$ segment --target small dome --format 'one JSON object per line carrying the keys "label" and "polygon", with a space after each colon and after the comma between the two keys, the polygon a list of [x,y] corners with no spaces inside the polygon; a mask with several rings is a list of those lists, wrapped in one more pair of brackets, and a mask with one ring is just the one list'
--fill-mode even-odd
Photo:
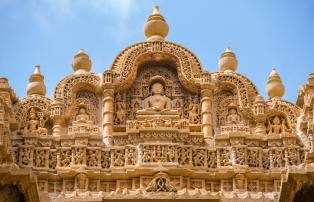
{"label": "small dome", "polygon": [[76,55],[74,57],[72,63],[72,67],[75,72],[75,74],[81,74],[85,73],[90,72],[92,64],[92,63],[87,53],[82,49],[80,49]]}
{"label": "small dome", "polygon": [[231,50],[230,48],[226,48],[225,52],[221,54],[221,56],[218,62],[220,71],[231,70],[231,71],[235,71],[237,68],[238,62],[235,55]]}
{"label": "small dome", "polygon": [[255,99],[254,103],[257,103],[264,102],[264,98],[259,94],[255,97]]}
{"label": "small dome", "polygon": [[285,89],[284,85],[283,85],[280,77],[276,69],[274,68],[273,68],[269,76],[268,81],[266,87],[266,91],[269,97],[272,98],[280,98],[284,95]]}
{"label": "small dome", "polygon": [[36,67],[35,65],[35,70],[33,74],[30,76],[29,80],[29,84],[28,84],[26,89],[27,93],[27,95],[37,94],[41,95],[45,95],[46,93],[46,87],[44,83],[44,77],[41,73],[40,71],[40,67],[38,64]]}
{"label": "small dome", "polygon": [[144,32],[147,38],[147,41],[153,41],[164,40],[164,38],[168,35],[169,29],[169,27],[163,16],[159,13],[159,7],[157,6],[155,6],[153,12],[151,16],[149,16],[147,21],[144,25]]}

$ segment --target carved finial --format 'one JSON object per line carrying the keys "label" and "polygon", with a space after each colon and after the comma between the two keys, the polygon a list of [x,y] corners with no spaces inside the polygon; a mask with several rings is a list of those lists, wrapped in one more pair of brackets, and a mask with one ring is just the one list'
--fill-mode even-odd
{"label": "carved finial", "polygon": [[159,7],[155,5],[152,15],[149,16],[147,21],[144,25],[144,32],[147,38],[147,41],[159,41],[164,40],[164,38],[168,35],[169,29],[169,27],[163,16],[159,13]]}
{"label": "carved finial", "polygon": [[274,68],[273,68],[268,78],[268,81],[266,87],[266,91],[269,97],[272,98],[280,98],[284,95],[285,89],[284,84],[283,86],[282,81],[276,69]]}
{"label": "carved finial", "polygon": [[159,10],[159,6],[155,5],[157,6],[154,6],[153,12],[152,15],[160,15]]}
{"label": "carved finial", "polygon": [[37,65],[35,67],[34,73],[30,76],[29,81],[29,83],[26,90],[27,91],[27,95],[37,94],[41,95],[45,95],[46,93],[46,87],[44,83],[44,77],[41,73],[40,71],[40,67],[41,66]]}
{"label": "carved finial", "polygon": [[235,55],[231,50],[229,47],[227,48],[226,48],[225,52],[221,54],[221,56],[218,63],[220,71],[231,70],[231,71],[235,71],[237,68],[238,62]]}
{"label": "carved finial", "polygon": [[84,50],[85,49],[80,49],[76,55],[74,57],[72,63],[72,67],[75,72],[75,74],[83,74],[89,72],[91,69],[92,63],[88,55]]}
{"label": "carved finial", "polygon": [[232,52],[230,48],[231,47],[227,47],[225,51],[226,52]]}

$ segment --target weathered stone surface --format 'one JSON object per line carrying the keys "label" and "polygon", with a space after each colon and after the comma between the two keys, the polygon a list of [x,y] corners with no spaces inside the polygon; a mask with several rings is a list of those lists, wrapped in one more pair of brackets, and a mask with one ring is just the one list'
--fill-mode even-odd
{"label": "weathered stone surface", "polygon": [[0,79],[0,197],[17,197],[21,201],[134,201],[138,200],[153,201],[291,201],[304,201],[313,188],[314,136],[314,91],[313,72],[309,77],[308,83],[302,86],[296,105],[282,99],[284,87],[278,73],[273,69],[266,88],[270,98],[264,100],[251,80],[236,72],[237,61],[234,53],[229,49],[223,53],[219,62],[220,72],[205,72],[198,59],[191,51],[177,44],[163,40],[168,32],[168,25],[156,8],[145,27],[148,40],[133,45],[123,50],[116,58],[111,67],[102,74],[91,73],[91,59],[82,49],[73,59],[73,68],[75,72],[58,82],[53,99],[46,98],[44,80],[38,68],[31,77],[27,90],[27,97],[19,101],[5,78]]}

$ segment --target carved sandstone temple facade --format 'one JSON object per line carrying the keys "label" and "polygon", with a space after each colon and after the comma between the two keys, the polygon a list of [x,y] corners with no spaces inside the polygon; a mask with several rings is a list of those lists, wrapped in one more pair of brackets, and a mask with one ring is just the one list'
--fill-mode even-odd
{"label": "carved sandstone temple facade", "polygon": [[180,45],[164,40],[168,32],[168,25],[156,7],[143,28],[148,40],[127,47],[117,56],[108,70],[99,74],[91,72],[92,63],[87,54],[81,49],[74,57],[72,65],[74,73],[65,77],[57,85],[52,99],[45,96],[46,90],[43,76],[38,65],[30,77],[26,97],[19,101],[5,78],[0,78],[0,200],[32,201],[149,201],[155,199],[162,201],[180,200],[229,201],[297,201],[295,196],[302,197],[307,190],[313,190],[314,128],[314,73],[310,74],[307,83],[301,87],[296,105],[282,99],[285,90],[279,74],[275,69],[271,71],[266,88],[269,98],[265,99],[260,95],[255,85],[246,77],[236,72],[238,62],[235,55],[229,48],[220,56],[218,72],[207,72],[193,53]]}

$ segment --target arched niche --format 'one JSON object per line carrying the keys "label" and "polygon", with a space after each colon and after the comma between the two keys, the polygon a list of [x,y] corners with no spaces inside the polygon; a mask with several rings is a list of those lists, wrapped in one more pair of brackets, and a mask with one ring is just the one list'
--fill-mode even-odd
{"label": "arched niche", "polygon": [[178,73],[177,64],[175,58],[167,57],[161,57],[157,59],[152,56],[148,54],[142,56],[141,63],[137,63],[136,74],[133,81],[128,88],[117,91],[115,95],[115,125],[125,125],[126,120],[135,120],[137,110],[143,109],[143,100],[151,95],[150,92],[150,79],[153,77],[159,76],[163,78],[164,82],[164,93],[171,101],[171,108],[179,111],[180,119],[190,119],[191,115],[191,110],[189,110],[192,105],[198,107],[196,116],[191,120],[192,124],[200,124],[200,112],[199,108],[200,100],[200,89],[196,89],[192,90],[185,87],[180,80]]}
{"label": "arched niche", "polygon": [[188,89],[192,91],[196,91],[200,86],[200,77],[203,71],[199,61],[195,55],[191,52],[185,48],[174,43],[163,41],[154,42],[142,42],[131,46],[122,51],[116,58],[111,66],[110,71],[114,73],[114,82],[116,91],[120,91],[129,88],[135,79],[139,67],[141,63],[149,61],[166,61],[164,60],[172,61],[177,71],[178,77],[183,86]]}
{"label": "arched niche", "polygon": [[100,77],[96,74],[92,73],[85,73],[87,74],[70,75],[66,77],[58,83],[55,89],[54,98],[59,100],[64,104],[65,110],[66,112],[69,107],[70,107],[74,100],[77,92],[80,91],[87,91],[92,92],[96,94],[100,94],[101,90],[101,81]]}

